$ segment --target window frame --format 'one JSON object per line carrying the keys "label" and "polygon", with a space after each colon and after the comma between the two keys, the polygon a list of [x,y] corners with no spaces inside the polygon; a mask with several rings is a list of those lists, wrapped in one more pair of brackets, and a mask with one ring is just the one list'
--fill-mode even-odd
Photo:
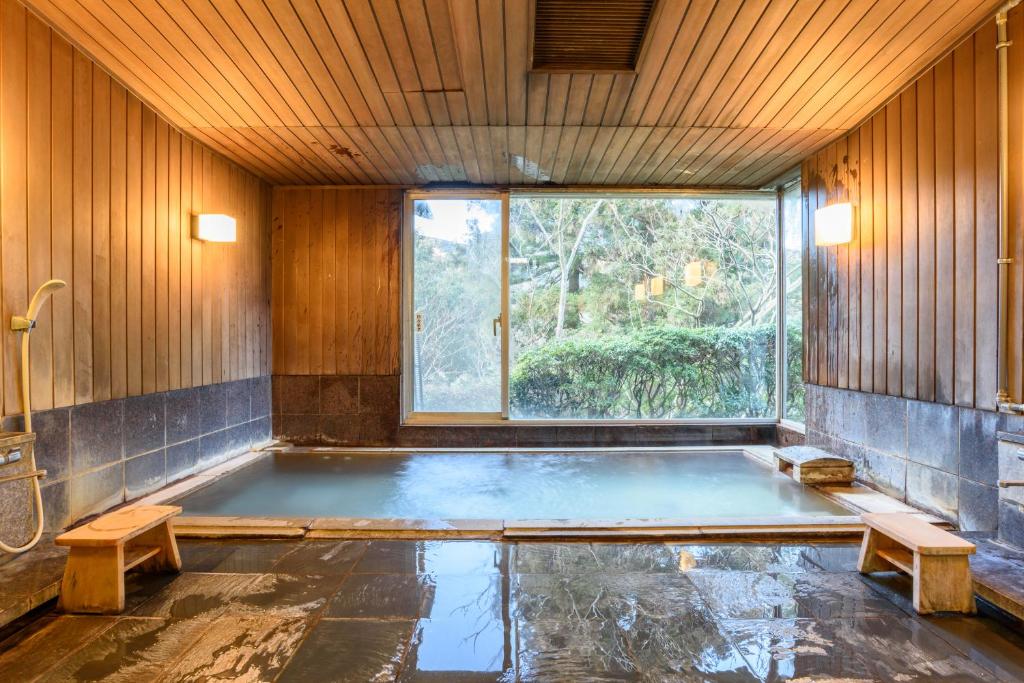
{"label": "window frame", "polygon": [[[785,321],[783,220],[781,212],[783,187],[770,190],[752,190],[648,189],[632,190],[591,188],[437,189],[405,190],[403,204],[401,253],[401,426],[642,426],[677,425],[712,426],[755,426],[779,424],[783,416],[785,396]],[[563,418],[514,418],[509,415],[508,379],[509,375],[509,218],[511,197],[551,196],[580,197],[598,196],[610,198],[649,196],[668,198],[708,198],[774,200],[776,215],[776,243],[775,256],[777,264],[776,392],[774,416],[761,418],[583,419]],[[415,410],[412,381],[414,310],[414,201],[431,199],[498,199],[502,202],[501,345],[501,412],[435,412]]]}

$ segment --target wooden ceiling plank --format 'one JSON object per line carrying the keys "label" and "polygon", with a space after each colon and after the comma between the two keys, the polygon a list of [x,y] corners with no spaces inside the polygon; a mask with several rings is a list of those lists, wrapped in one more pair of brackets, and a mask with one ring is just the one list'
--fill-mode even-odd
{"label": "wooden ceiling plank", "polygon": [[457,49],[452,18],[448,0],[407,0],[411,2],[422,1],[429,24],[429,31],[436,56],[443,89],[447,91],[461,91],[463,87],[461,76],[460,59]]}
{"label": "wooden ceiling plank", "polygon": [[606,150],[614,132],[615,128],[610,126],[596,127],[593,141],[589,150],[586,150],[586,156],[578,178],[581,185],[590,185],[594,183],[594,178]]}
{"label": "wooden ceiling plank", "polygon": [[633,182],[638,185],[647,184],[652,173],[668,156],[686,133],[686,129],[677,127],[667,127],[664,135],[659,143],[636,169]]}
{"label": "wooden ceiling plank", "polygon": [[235,61],[246,60],[245,55],[252,60],[253,73],[260,71],[270,84],[298,119],[299,125],[322,125],[306,98],[287,74],[285,68],[276,58],[273,51],[236,2],[221,0],[182,0],[190,6],[218,42],[227,46],[240,46],[232,52]]}
{"label": "wooden ceiling plank", "polygon": [[222,139],[231,143],[233,152],[232,157],[245,159],[252,155],[258,156],[260,169],[264,171],[263,175],[278,173],[300,179],[304,182],[319,182],[323,176],[308,172],[305,167],[305,161],[303,157],[295,155],[299,160],[288,159],[283,162],[282,158],[285,153],[281,141],[266,128],[260,127],[228,128],[224,127],[215,131]]}
{"label": "wooden ceiling plank", "polygon": [[585,105],[582,121],[582,125],[595,127],[601,125],[604,117],[605,110],[609,102],[609,95],[615,78],[614,74],[593,74],[587,99]]}
{"label": "wooden ceiling plank", "polygon": [[576,144],[579,137],[579,126],[564,126],[559,129],[558,142],[553,165],[552,178],[552,182],[556,184],[564,184],[566,180],[569,166],[574,153]]}
{"label": "wooden ceiling plank", "polygon": [[716,146],[706,152],[703,160],[699,159],[694,162],[693,166],[698,166],[688,181],[699,185],[709,183],[709,178],[713,177],[718,169],[730,159],[748,157],[758,146],[756,141],[760,138],[763,142],[765,135],[764,129],[748,128],[744,129],[733,129],[725,135],[716,142]]}
{"label": "wooden ceiling plank", "polygon": [[[342,99],[334,95],[330,103],[315,81],[313,75],[296,50],[275,17],[261,0],[235,0],[244,18],[244,22],[253,27],[259,36],[258,40],[267,46],[273,60],[280,64],[287,79],[291,81],[315,116],[319,125],[340,125],[341,121],[354,121],[352,113]],[[332,81],[323,84],[323,88],[336,90]]]}
{"label": "wooden ceiling plank", "polygon": [[458,143],[454,132],[457,127],[450,127],[438,128],[432,128],[438,139],[445,158],[452,174],[452,180],[458,182],[467,182],[470,178],[466,160],[464,161],[459,150]]}
{"label": "wooden ceiling plank", "polygon": [[415,173],[418,182],[436,182],[440,180],[436,165],[429,155],[419,135],[417,127],[401,127],[392,129],[402,140],[403,145],[408,149],[415,162]]}
{"label": "wooden ceiling plank", "polygon": [[637,78],[636,74],[621,74],[615,74],[602,121],[602,125],[619,125],[624,120],[627,103]]}
{"label": "wooden ceiling plank", "polygon": [[118,41],[127,49],[138,55],[147,63],[151,65],[171,87],[184,87],[191,98],[209,121],[228,126],[246,125],[242,116],[223,98],[222,94],[208,84],[167,40],[160,31],[156,30],[131,2],[120,3],[116,12],[104,1],[84,3],[80,0],[73,0],[66,5],[72,12],[75,5],[105,26],[110,27],[115,31]]}
{"label": "wooden ceiling plank", "polygon": [[677,117],[667,116],[663,117],[663,124],[687,127],[698,125],[710,125],[710,121],[702,117],[706,110],[719,111],[725,99],[735,96],[740,83],[753,66],[757,59],[780,30],[795,5],[796,0],[772,0],[757,21],[752,30],[740,46],[734,49],[732,59],[719,78],[702,78],[696,86]]}
{"label": "wooden ceiling plank", "polygon": [[687,175],[686,184],[701,185],[707,166],[724,153],[727,148],[743,135],[747,134],[752,129],[726,128],[698,155],[694,158],[688,166],[692,173]]}
{"label": "wooden ceiling plank", "polygon": [[350,167],[357,170],[373,184],[390,184],[390,176],[373,160],[378,158],[376,150],[372,148],[365,150],[355,142],[349,133],[353,128],[329,127],[324,130],[338,147],[338,151],[345,155],[344,151],[348,150],[347,160]]}
{"label": "wooden ceiling plank", "polygon": [[708,171],[707,178],[714,178],[716,183],[729,184],[733,182],[735,177],[745,172],[750,168],[757,165],[779,145],[792,144],[792,141],[805,136],[803,131],[783,129],[766,130],[759,137],[758,144],[752,146],[748,149],[737,150],[722,160],[713,168]]}
{"label": "wooden ceiling plank", "polygon": [[526,99],[527,73],[529,69],[528,58],[530,27],[530,3],[512,0],[504,2],[504,27],[505,37],[504,41],[507,65],[505,70],[506,82],[506,116],[508,124],[514,126],[523,126],[527,123],[526,112]]}
{"label": "wooden ceiling plank", "polygon": [[650,161],[665,144],[665,140],[672,129],[668,127],[654,127],[627,166],[622,179],[623,184],[632,185],[637,184],[637,177]]}
{"label": "wooden ceiling plank", "polygon": [[594,77],[592,74],[572,74],[570,83],[564,120],[564,125],[578,126],[582,124]]}
{"label": "wooden ceiling plank", "polygon": [[[936,22],[915,36],[913,41],[905,47],[872,78],[867,79],[859,88],[853,84],[842,95],[848,98],[848,104],[835,105],[836,100],[832,101],[822,114],[833,113],[825,120],[829,127],[851,128],[893,92],[897,92],[907,85],[922,69],[941,55],[949,45],[960,42],[970,30],[990,14],[990,3],[980,3],[974,11],[948,29]],[[864,111],[863,115],[855,117],[850,114],[856,109]],[[895,74],[888,80],[879,76],[890,73]],[[870,64],[863,69],[870,73],[872,69]],[[876,59],[882,59],[881,52]]]}
{"label": "wooden ceiling plank", "polygon": [[544,126],[527,126],[525,134],[525,151],[521,165],[522,173],[528,184],[546,183],[550,180],[551,167],[541,168],[541,152],[543,144],[544,132]]}
{"label": "wooden ceiling plank", "polygon": [[380,179],[371,179],[355,161],[353,156],[355,152],[351,147],[336,139],[333,132],[345,129],[338,127],[307,127],[301,128],[289,129],[297,138],[305,142],[307,147],[321,159],[335,176],[349,178],[344,184],[376,184]]}
{"label": "wooden ceiling plank", "polygon": [[406,148],[394,149],[379,128],[373,127],[360,128],[354,127],[345,129],[356,144],[367,154],[373,155],[374,151],[391,171],[385,174],[393,184],[411,184],[415,182],[414,163]]}
{"label": "wooden ceiling plank", "polygon": [[[188,63],[197,75],[234,110],[246,125],[262,125],[278,122],[279,118],[237,69],[229,69],[233,79],[225,77],[221,69],[197,42],[209,34],[201,30],[194,35],[184,29],[182,23],[193,17],[189,11],[179,12],[177,17],[167,13],[157,0],[132,0],[135,11],[129,12],[126,4],[117,4],[123,18],[132,22],[137,35],[144,36],[157,35],[167,47]],[[224,53],[218,47],[207,45],[213,58]]]}
{"label": "wooden ceiling plank", "polygon": [[255,139],[257,135],[269,141],[279,150],[281,155],[289,160],[306,174],[319,179],[317,182],[323,183],[322,178],[331,177],[329,164],[318,155],[296,131],[304,135],[308,127],[274,127],[262,129],[245,129],[240,131],[251,139]]}
{"label": "wooden ceiling plank", "polygon": [[822,15],[824,2],[829,0],[800,0],[782,23],[779,29],[757,55],[752,65],[748,67],[735,87],[712,100],[696,118],[695,125],[720,127],[730,125],[747,103],[747,97],[759,87],[783,58],[793,42],[802,36],[806,39],[814,34],[814,19]]}
{"label": "wooden ceiling plank", "polygon": [[482,183],[482,170],[480,165],[480,161],[476,152],[471,126],[461,126],[452,128],[454,136],[457,150],[468,181],[474,183]]}
{"label": "wooden ceiling plank", "polygon": [[[334,114],[340,125],[371,125],[373,119],[367,99],[357,86],[345,58],[336,58],[340,52],[323,25],[322,16],[312,3],[268,3],[268,6],[283,35],[308,72],[310,78]],[[295,5],[303,6],[305,13],[300,13]],[[324,51],[333,56],[330,61]]]}
{"label": "wooden ceiling plank", "polygon": [[546,182],[550,183],[554,182],[555,172],[555,163],[562,130],[560,126],[543,126],[540,149],[540,155],[538,161],[538,168],[542,169],[547,178],[542,181],[539,177],[537,182]]}
{"label": "wooden ceiling plank", "polygon": [[490,126],[488,130],[490,137],[490,145],[493,156],[493,163],[495,178],[495,182],[500,185],[507,185],[510,180],[510,158],[508,146],[508,130],[506,126]]}
{"label": "wooden ceiling plank", "polygon": [[604,184],[609,183],[609,178],[623,150],[637,129],[633,127],[620,126],[615,129],[603,154],[601,163],[599,163],[594,177],[595,184]]}
{"label": "wooden ceiling plank", "polygon": [[868,46],[874,47],[878,39],[882,38],[885,28],[890,27],[896,30],[898,12],[905,11],[906,3],[876,2],[845,35],[840,36],[834,50],[810,72],[796,90],[786,93],[782,99],[766,106],[757,118],[768,127],[800,127],[793,124],[795,113],[804,107],[811,98],[822,95],[836,86],[836,82],[849,74],[848,65],[855,63],[854,56]]}
{"label": "wooden ceiling plank", "polygon": [[[662,185],[688,185],[688,176],[693,175],[694,171],[692,167],[693,163],[707,147],[715,141],[726,129],[722,128],[697,128],[698,135],[678,157],[673,165],[665,171],[663,175],[657,179],[655,184]],[[678,180],[684,178],[683,183]]]}
{"label": "wooden ceiling plank", "polygon": [[506,125],[508,121],[506,62],[503,0],[478,0],[478,7],[481,51],[488,111],[487,125]]}
{"label": "wooden ceiling plank", "polygon": [[548,92],[549,88],[550,74],[538,72],[530,72],[527,78],[527,117],[526,122],[528,126],[539,126],[545,123],[549,98]]}
{"label": "wooden ceiling plank", "polygon": [[209,126],[212,122],[193,106],[131,50],[127,49],[117,36],[99,22],[90,14],[81,12],[80,6],[62,2],[58,4],[49,0],[30,0],[32,8],[48,20],[60,31],[73,39],[73,43],[96,61],[127,75],[126,84],[155,109],[163,112],[180,126],[200,125]]}
{"label": "wooden ceiling plank", "polygon": [[483,68],[483,58],[480,37],[481,32],[476,0],[450,0],[450,7],[461,70],[460,76],[466,96],[469,110],[469,123],[473,125],[486,125],[489,121],[486,77]]}
{"label": "wooden ceiling plank", "polygon": [[588,156],[598,129],[592,126],[582,126],[579,129],[572,153],[566,169],[563,176],[570,179],[579,179],[584,165]]}
{"label": "wooden ceiling plank", "polygon": [[480,170],[481,182],[492,186],[496,181],[496,173],[494,165],[494,157],[491,145],[491,140],[488,127],[484,126],[471,126],[470,128],[472,135],[472,148],[477,160]]}
{"label": "wooden ceiling plank", "polygon": [[563,73],[553,73],[548,75],[548,85],[546,114],[544,122],[546,126],[560,126],[564,124],[569,97],[569,88],[573,74]]}
{"label": "wooden ceiling plank", "polygon": [[684,131],[679,139],[662,161],[647,174],[646,182],[656,185],[663,183],[663,178],[675,169],[682,170],[681,161],[688,151],[701,139],[706,129],[697,127],[682,129],[675,129]]}
{"label": "wooden ceiling plank", "polygon": [[[688,56],[692,43],[685,36],[699,35],[715,4],[713,0],[659,1],[651,18],[647,41],[639,60],[637,77],[630,87],[620,118],[613,121],[605,120],[605,125],[617,125],[621,122],[628,125],[635,125],[639,120],[654,89],[658,84],[668,61],[681,62]],[[678,39],[680,35],[684,36],[683,40]]]}
{"label": "wooden ceiling plank", "polygon": [[[432,120],[423,91],[424,89],[416,62],[413,57],[407,36],[405,24],[394,0],[375,0],[372,4],[357,0],[349,0],[350,16],[356,17],[355,7],[366,6],[368,11],[367,26],[361,29],[357,23],[357,30],[364,45],[379,43],[397,79],[399,90],[403,94],[414,125],[429,125]],[[389,98],[390,92],[386,91]]]}
{"label": "wooden ceiling plank", "polygon": [[[255,91],[265,100],[277,118],[264,118],[265,123],[276,125],[301,125],[302,115],[291,107],[265,72],[227,24],[222,16],[211,4],[209,0],[161,0],[168,12],[197,43],[208,58],[216,64],[225,78],[232,80],[236,78],[247,80]],[[313,121],[313,116],[303,104],[308,121]]]}
{"label": "wooden ceiling plank", "polygon": [[763,11],[766,0],[750,0],[742,3],[716,3],[711,14],[707,17],[697,40],[685,34],[682,39],[690,47],[685,59],[667,63],[657,86],[649,97],[640,119],[641,125],[656,125],[660,122],[674,121],[699,82],[705,78],[719,54],[733,55],[749,33],[748,25],[752,25]]}
{"label": "wooden ceiling plank", "polygon": [[430,164],[434,167],[437,176],[436,180],[440,182],[451,182],[456,179],[456,175],[452,174],[450,165],[441,145],[434,127],[416,127],[417,136],[420,140]]}
{"label": "wooden ceiling plank", "polygon": [[524,158],[526,153],[526,130],[525,126],[508,126],[509,182],[509,183],[518,185],[527,183],[522,171]]}
{"label": "wooden ceiling plank", "polygon": [[[770,127],[779,111],[809,89],[813,89],[820,79],[814,77],[818,73],[828,73],[827,69],[839,69],[844,65],[841,56],[850,36],[862,25],[869,25],[876,18],[885,14],[891,6],[891,0],[881,1],[875,0],[873,4],[865,2],[851,2],[827,28],[809,50],[801,57],[792,70],[779,84],[774,92],[748,120],[751,127]],[[787,127],[785,121],[774,123],[775,127]]]}
{"label": "wooden ceiling plank", "polygon": [[853,0],[825,0],[804,26],[799,33],[792,37],[786,49],[765,75],[746,92],[745,101],[731,120],[721,122],[729,126],[742,127],[751,126],[754,117],[800,67],[803,59],[820,45],[822,35],[845,14],[846,9]]}

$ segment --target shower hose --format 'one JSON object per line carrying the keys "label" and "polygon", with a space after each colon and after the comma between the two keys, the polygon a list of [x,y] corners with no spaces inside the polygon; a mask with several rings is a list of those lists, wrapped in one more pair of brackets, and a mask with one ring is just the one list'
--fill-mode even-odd
{"label": "shower hose", "polygon": [[[30,401],[29,360],[29,329],[22,331],[21,344],[21,374],[22,404],[24,408],[24,431],[30,434],[32,430]],[[22,553],[34,547],[42,536],[44,524],[43,507],[39,480],[40,475],[31,476],[37,526],[34,534],[30,541],[24,545],[17,547],[8,545],[0,540],[0,550],[15,554]],[[35,472],[35,449],[31,448],[29,467],[31,472]]]}

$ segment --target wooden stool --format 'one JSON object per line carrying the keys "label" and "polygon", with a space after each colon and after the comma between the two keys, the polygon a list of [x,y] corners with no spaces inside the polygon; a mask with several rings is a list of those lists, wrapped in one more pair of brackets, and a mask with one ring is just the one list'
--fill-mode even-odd
{"label": "wooden stool", "polygon": [[975,553],[975,545],[955,535],[906,513],[872,513],[862,515],[862,520],[867,526],[860,553],[858,568],[861,573],[901,570],[913,578],[913,606],[918,613],[946,612],[975,613],[973,587],[968,555]]}
{"label": "wooden stool", "polygon": [[796,481],[805,484],[850,484],[854,479],[854,466],[850,460],[838,457],[814,447],[804,446],[792,446],[774,450],[774,462],[777,470],[792,477]]}
{"label": "wooden stool", "polygon": [[180,571],[181,562],[170,520],[182,511],[179,506],[139,506],[125,508],[106,515],[57,537],[56,544],[71,547],[60,591],[59,607],[67,612],[113,614],[122,612],[125,604],[124,573],[136,567],[145,572]]}

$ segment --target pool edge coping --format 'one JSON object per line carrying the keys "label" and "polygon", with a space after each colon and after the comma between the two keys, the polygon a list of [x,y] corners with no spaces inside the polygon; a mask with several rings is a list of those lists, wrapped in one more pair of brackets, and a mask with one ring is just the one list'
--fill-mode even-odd
{"label": "pool edge coping", "polygon": [[[820,539],[847,540],[861,537],[864,529],[860,513],[906,511],[934,524],[950,526],[947,522],[856,482],[850,487],[809,486],[822,496],[852,513],[847,515],[748,517],[709,517],[602,520],[587,519],[511,520],[494,519],[452,520],[383,518],[180,516],[174,519],[175,535],[185,538],[389,539],[583,540],[746,539]],[[498,452],[555,453],[562,452],[653,452],[738,451],[763,465],[771,466],[773,446],[761,445],[733,446],[628,447],[608,448],[592,447],[457,449],[295,447],[288,444],[275,443],[258,450],[249,451],[132,502],[129,506],[169,503],[201,489],[226,476],[274,454],[349,453],[390,455],[403,453]]]}

